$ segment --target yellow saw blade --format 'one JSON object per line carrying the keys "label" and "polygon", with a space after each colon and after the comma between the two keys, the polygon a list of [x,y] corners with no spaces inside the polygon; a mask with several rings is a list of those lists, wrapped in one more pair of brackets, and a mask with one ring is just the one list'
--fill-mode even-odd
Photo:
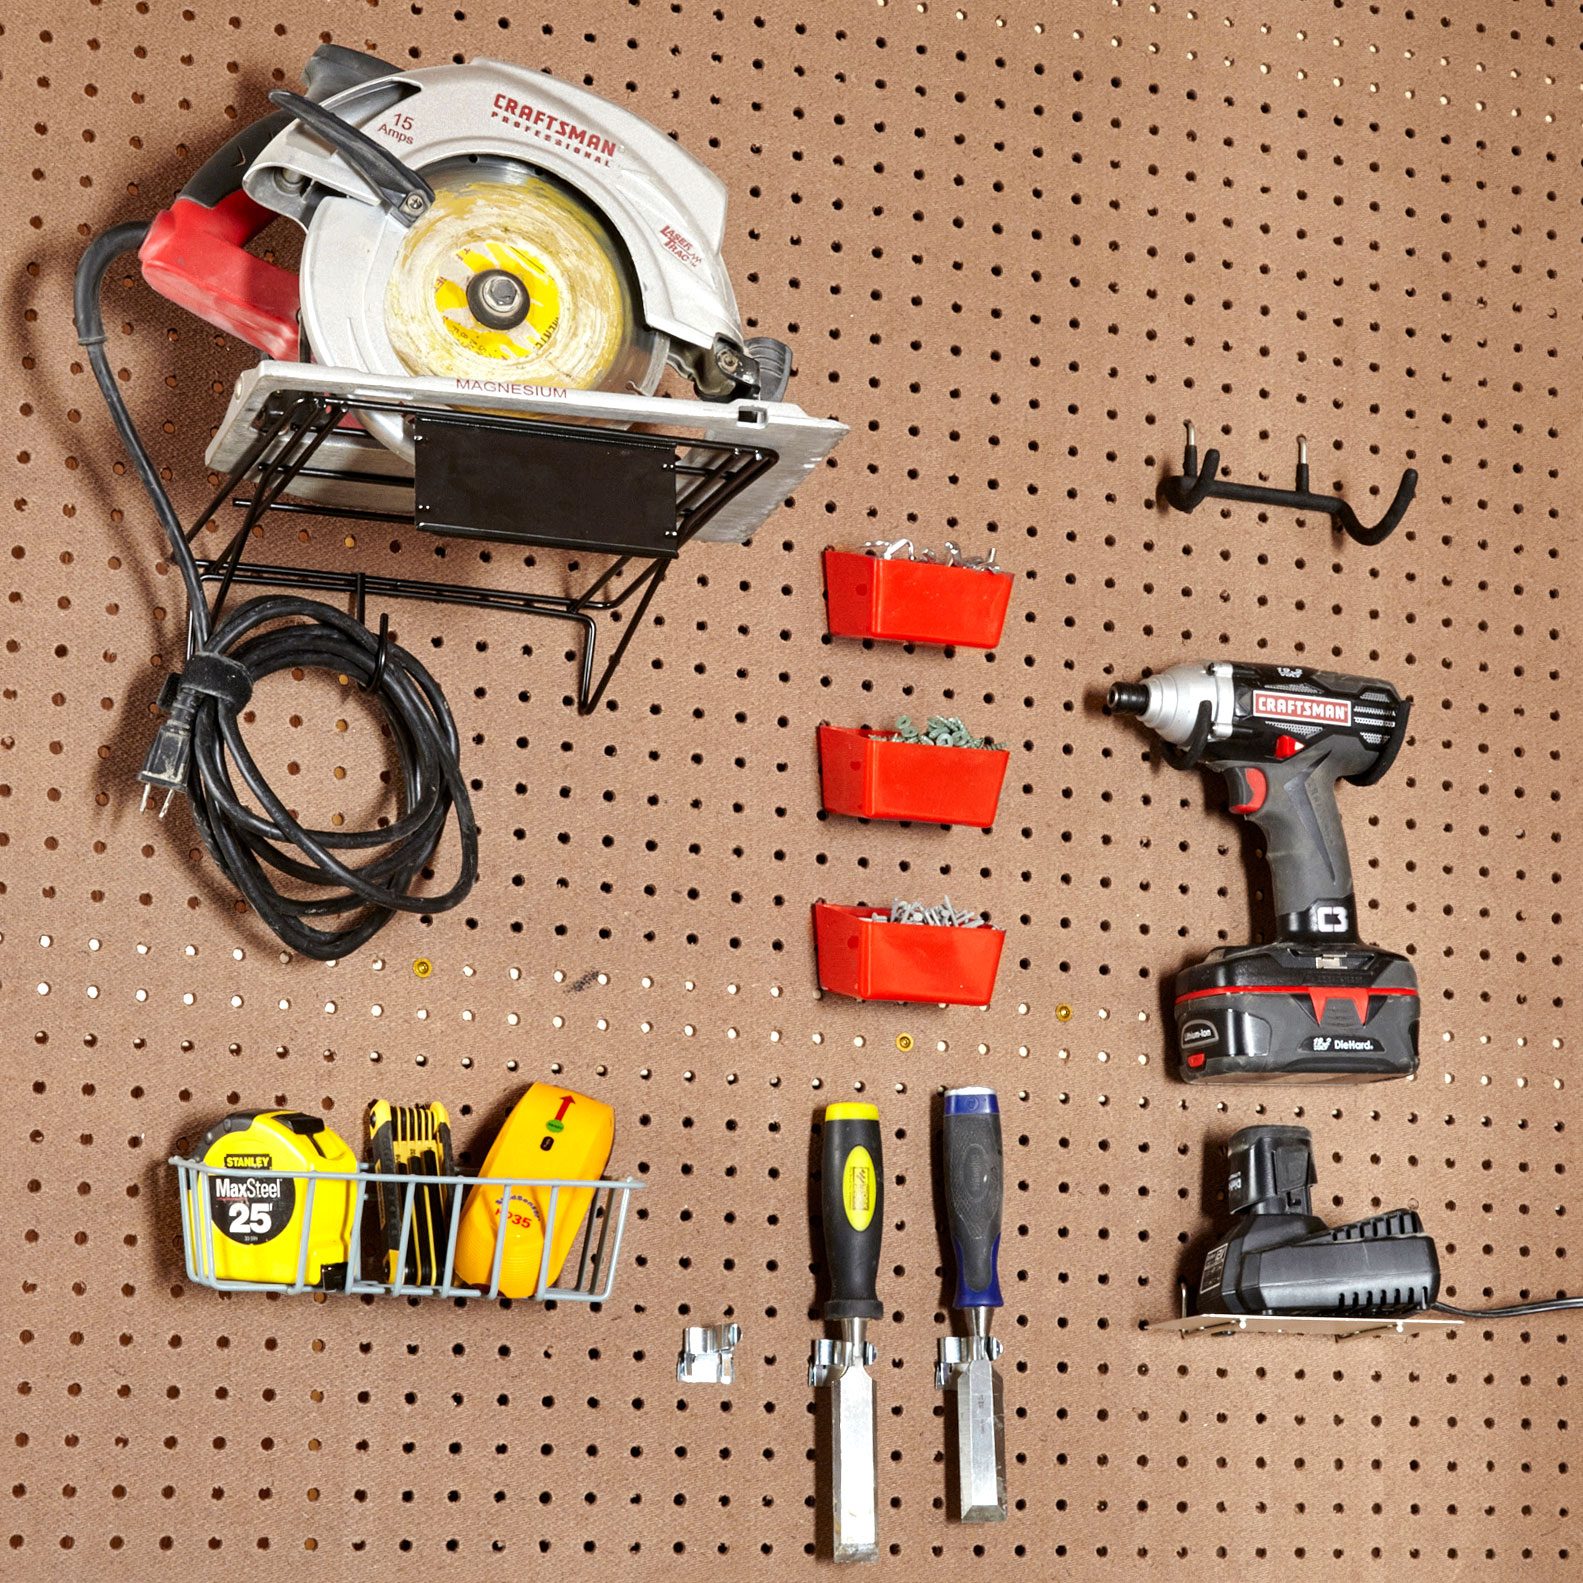
{"label": "yellow saw blade", "polygon": [[[637,316],[623,256],[604,224],[573,192],[533,175],[485,177],[465,171],[435,180],[436,201],[406,238],[386,290],[385,315],[389,339],[404,367],[414,375],[512,380],[582,389],[653,389],[659,370],[654,338]],[[493,302],[479,296],[481,286],[493,293]]]}

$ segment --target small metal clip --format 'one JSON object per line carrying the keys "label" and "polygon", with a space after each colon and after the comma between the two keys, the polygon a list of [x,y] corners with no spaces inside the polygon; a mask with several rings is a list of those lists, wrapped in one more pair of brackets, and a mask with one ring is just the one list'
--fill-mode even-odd
{"label": "small metal clip", "polygon": [[1003,1354],[1003,1341],[997,1337],[948,1334],[940,1338],[936,1375],[937,1388],[944,1389],[950,1381],[952,1371],[976,1359],[986,1360],[993,1363]]}
{"label": "small metal clip", "polygon": [[867,1368],[873,1366],[877,1358],[877,1344],[866,1340],[859,1344],[832,1338],[818,1338],[813,1342],[809,1365],[809,1383],[811,1387],[822,1387],[828,1384],[833,1376],[852,1366]]}
{"label": "small metal clip", "polygon": [[741,1326],[734,1323],[718,1326],[691,1326],[684,1330],[683,1344],[677,1360],[677,1382],[731,1385],[734,1379],[734,1349],[741,1339]]}

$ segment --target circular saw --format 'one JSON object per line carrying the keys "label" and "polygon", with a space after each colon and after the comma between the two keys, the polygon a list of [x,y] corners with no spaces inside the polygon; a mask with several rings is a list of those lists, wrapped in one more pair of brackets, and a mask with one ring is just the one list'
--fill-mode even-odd
{"label": "circular saw", "polygon": [[[277,114],[232,139],[156,221],[139,257],[155,289],[277,358],[386,376],[428,377],[516,387],[654,394],[667,364],[684,374],[704,400],[780,399],[790,375],[790,351],[778,340],[745,338],[721,254],[727,196],[720,180],[656,127],[584,90],[508,63],[484,60],[406,72],[357,52],[326,46],[313,57],[304,93],[272,92]],[[299,222],[306,234],[296,274],[246,252],[248,241],[279,215]],[[359,421],[389,450],[410,463],[413,439],[400,412],[365,412]]]}

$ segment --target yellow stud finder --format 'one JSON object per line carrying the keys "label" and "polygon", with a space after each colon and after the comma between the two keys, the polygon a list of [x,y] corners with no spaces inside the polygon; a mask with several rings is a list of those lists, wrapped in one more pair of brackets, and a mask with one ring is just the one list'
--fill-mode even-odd
{"label": "yellow stud finder", "polygon": [[[337,1290],[345,1284],[351,1252],[350,1241],[356,1183],[333,1179],[309,1183],[313,1172],[355,1172],[359,1164],[347,1144],[320,1119],[290,1110],[233,1113],[207,1131],[197,1150],[202,1163],[218,1170],[195,1175],[188,1221],[195,1235],[208,1237],[212,1262],[194,1249],[198,1269],[211,1262],[217,1279],[273,1285],[293,1285],[301,1278],[307,1285]],[[262,1176],[251,1173],[268,1170],[302,1173],[294,1176]],[[310,1184],[313,1190],[311,1219],[307,1214]]]}
{"label": "yellow stud finder", "polygon": [[[534,1082],[515,1105],[490,1148],[478,1175],[519,1179],[548,1178],[598,1181],[608,1164],[614,1141],[614,1111],[602,1102],[558,1086]],[[501,1295],[514,1298],[534,1296],[544,1255],[552,1188],[530,1184],[511,1188],[508,1201],[503,1186],[475,1185],[463,1206],[454,1267],[459,1279],[487,1288],[491,1280],[503,1200],[507,1219],[499,1274]],[[550,1249],[545,1283],[554,1284],[589,1211],[595,1189],[563,1186],[556,1192],[553,1225],[548,1226]]]}

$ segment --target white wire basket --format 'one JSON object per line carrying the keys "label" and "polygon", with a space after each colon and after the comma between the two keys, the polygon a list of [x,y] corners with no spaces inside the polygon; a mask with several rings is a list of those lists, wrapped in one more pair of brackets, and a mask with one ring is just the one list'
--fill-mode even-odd
{"label": "white wire basket", "polygon": [[[191,1281],[221,1291],[297,1293],[322,1291],[366,1295],[500,1298],[514,1201],[542,1228],[542,1248],[532,1297],[538,1301],[604,1302],[612,1293],[632,1192],[647,1185],[638,1180],[496,1177],[380,1173],[372,1170],[337,1171],[236,1168],[175,1156],[168,1161],[177,1170],[186,1270]],[[220,1229],[212,1212],[211,1178],[225,1177],[228,1191],[240,1202],[255,1193],[262,1198],[278,1198],[284,1189],[246,1186],[289,1181],[302,1205],[293,1265],[289,1246],[276,1251],[270,1261],[279,1275],[291,1269],[289,1279],[241,1279],[221,1274]],[[500,1190],[489,1280],[458,1280],[455,1269],[459,1234],[469,1193],[476,1188]],[[445,1239],[444,1262],[433,1260],[435,1280],[405,1279],[419,1219],[418,1194],[422,1188],[446,1189],[449,1207],[441,1233]],[[401,1196],[399,1240],[388,1252],[387,1271],[400,1272],[394,1279],[374,1279],[364,1272],[375,1256],[364,1252],[364,1238],[371,1188]],[[315,1207],[322,1192],[341,1191],[340,1184],[351,1184],[345,1261],[326,1261],[315,1247]],[[554,1268],[558,1219],[589,1193],[584,1219],[558,1269]]]}

